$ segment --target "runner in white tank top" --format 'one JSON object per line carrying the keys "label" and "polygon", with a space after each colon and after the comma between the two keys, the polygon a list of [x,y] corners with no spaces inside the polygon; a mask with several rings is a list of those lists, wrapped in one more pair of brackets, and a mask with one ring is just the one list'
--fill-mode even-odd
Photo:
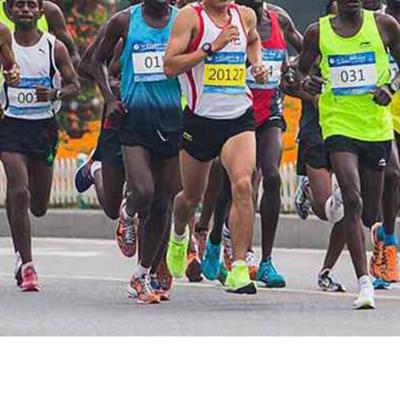
{"label": "runner in white tank top", "polygon": [[[252,105],[251,92],[247,86],[245,77],[246,65],[247,36],[241,18],[238,6],[232,3],[228,8],[231,15],[231,25],[237,27],[239,34],[237,40],[228,43],[221,51],[206,59],[185,73],[180,76],[182,90],[188,101],[188,107],[196,115],[213,119],[234,119],[243,115]],[[202,4],[191,5],[198,15],[200,22],[200,30],[197,36],[190,45],[190,50],[194,51],[202,48],[205,44],[213,42],[223,31],[223,27],[217,25],[206,12]]]}
{"label": "runner in white tank top", "polygon": [[[174,226],[167,254],[167,266],[174,277],[182,277],[187,265],[186,255],[189,239],[188,224],[204,194],[212,160],[219,156],[230,178],[233,198],[229,222],[232,233],[234,258],[233,267],[227,278],[226,283],[229,292],[255,294],[257,289],[250,279],[245,257],[252,235],[254,213],[252,197],[251,180],[256,161],[255,124],[250,93],[246,85],[246,63],[250,63],[255,80],[259,83],[267,83],[267,72],[262,62],[261,43],[256,27],[256,15],[251,9],[238,6],[228,1],[214,0],[205,0],[199,4],[187,6],[181,10],[175,23],[165,57],[164,71],[167,76],[180,76],[182,88],[188,99],[188,105],[184,114],[184,135],[181,168],[183,191],[177,195],[174,210]],[[202,265],[204,275],[209,279],[217,279],[220,272],[220,245],[209,242],[206,252],[214,255],[213,262]]]}
{"label": "runner in white tank top", "polygon": [[52,180],[52,167],[56,152],[58,137],[58,126],[55,116],[61,99],[67,99],[79,94],[79,82],[65,45],[49,34],[41,32],[37,27],[37,23],[43,12],[43,2],[36,0],[10,2],[11,17],[15,23],[15,31],[13,35],[12,46],[15,56],[15,61],[19,65],[21,74],[20,81],[12,85],[7,83],[3,84],[2,93],[5,116],[0,125],[0,158],[4,166],[7,178],[7,208],[16,257],[16,267],[15,278],[21,291],[39,291],[37,275],[33,264],[31,242],[30,222],[28,207],[33,215],[40,217],[46,213],[50,196]]}

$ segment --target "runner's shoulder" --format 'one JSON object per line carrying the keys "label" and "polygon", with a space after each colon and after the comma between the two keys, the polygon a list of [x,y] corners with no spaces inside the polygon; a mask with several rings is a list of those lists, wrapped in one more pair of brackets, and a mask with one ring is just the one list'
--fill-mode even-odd
{"label": "runner's shoulder", "polygon": [[178,23],[183,24],[185,24],[185,26],[188,30],[191,29],[197,28],[200,24],[199,23],[199,17],[198,12],[197,12],[193,3],[190,3],[179,9],[177,19]]}
{"label": "runner's shoulder", "polygon": [[280,25],[286,26],[287,24],[292,23],[292,19],[289,13],[282,7],[276,5],[268,4],[268,9],[275,12],[277,14],[279,21]]}
{"label": "runner's shoulder", "polygon": [[320,25],[319,21],[316,21],[308,26],[306,29],[304,36],[304,40],[311,40],[318,39],[320,30]]}
{"label": "runner's shoulder", "polygon": [[254,10],[248,7],[244,6],[240,6],[238,5],[239,12],[247,28],[251,26],[255,26],[257,23],[257,18],[256,14]]}
{"label": "runner's shoulder", "polygon": [[385,29],[387,32],[394,28],[399,27],[399,23],[397,22],[395,18],[388,14],[378,13],[374,13],[375,20],[379,27]]}

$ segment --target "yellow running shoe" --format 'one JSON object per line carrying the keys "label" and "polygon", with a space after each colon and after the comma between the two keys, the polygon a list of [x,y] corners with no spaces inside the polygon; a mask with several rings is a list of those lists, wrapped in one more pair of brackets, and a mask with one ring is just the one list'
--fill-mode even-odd
{"label": "yellow running shoe", "polygon": [[187,264],[187,252],[189,244],[190,235],[188,227],[186,227],[184,238],[180,240],[177,240],[174,231],[171,234],[166,257],[167,261],[167,265],[168,269],[173,277],[177,279],[182,278],[186,272]]}
{"label": "yellow running shoe", "polygon": [[228,274],[226,281],[227,292],[231,293],[240,294],[256,294],[257,291],[255,283],[251,281],[248,267],[245,261],[240,261],[235,263],[232,269]]}

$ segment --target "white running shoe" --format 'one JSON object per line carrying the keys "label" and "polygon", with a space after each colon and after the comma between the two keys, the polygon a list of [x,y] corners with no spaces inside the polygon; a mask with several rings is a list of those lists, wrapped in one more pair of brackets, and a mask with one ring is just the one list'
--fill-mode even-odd
{"label": "white running shoe", "polygon": [[359,297],[354,301],[353,306],[355,310],[368,309],[375,309],[374,288],[370,276],[365,276],[360,278],[359,283],[360,281],[360,288]]}

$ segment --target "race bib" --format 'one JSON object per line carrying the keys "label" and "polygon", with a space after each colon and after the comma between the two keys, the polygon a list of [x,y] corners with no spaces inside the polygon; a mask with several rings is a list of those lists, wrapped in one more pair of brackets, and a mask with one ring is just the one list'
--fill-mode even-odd
{"label": "race bib", "polygon": [[134,71],[134,78],[135,82],[152,82],[166,80],[167,78],[163,71],[165,51],[166,49],[166,44],[145,44],[137,43],[133,45],[133,50],[132,55]]}
{"label": "race bib", "polygon": [[248,84],[251,89],[278,89],[281,79],[282,66],[284,61],[285,55],[285,50],[267,49],[263,49],[262,55],[263,57],[263,63],[268,72],[268,82],[265,84],[260,84],[256,83],[254,78],[251,72],[251,68],[248,69],[247,78]]}
{"label": "race bib", "polygon": [[30,88],[8,87],[7,92],[9,107],[8,107],[11,112],[15,114],[33,114],[50,111],[52,110],[51,102],[37,102],[36,90],[34,88]]}
{"label": "race bib", "polygon": [[377,87],[377,79],[376,60],[374,52],[365,52],[367,53],[362,53],[347,55],[328,56],[328,60],[331,72],[332,92],[337,96],[363,95],[368,93]]}
{"label": "race bib", "polygon": [[391,54],[389,54],[389,58],[390,74],[390,81],[392,81],[397,75],[399,71],[399,68],[395,60]]}
{"label": "race bib", "polygon": [[245,93],[246,85],[246,77],[245,56],[245,52],[218,52],[205,60],[204,73],[204,93],[215,93],[233,95]]}

